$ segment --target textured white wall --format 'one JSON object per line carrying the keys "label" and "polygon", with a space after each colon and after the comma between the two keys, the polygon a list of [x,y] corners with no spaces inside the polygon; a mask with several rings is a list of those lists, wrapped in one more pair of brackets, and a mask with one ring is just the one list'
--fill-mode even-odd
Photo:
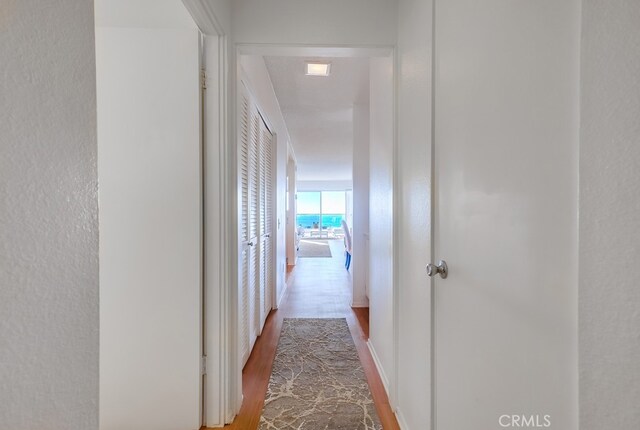
{"label": "textured white wall", "polygon": [[20,0],[0,3],[0,114],[0,340],[0,428],[10,430],[42,429],[93,430],[98,426],[98,258],[95,65],[93,2]]}
{"label": "textured white wall", "polygon": [[353,110],[353,222],[351,226],[353,230],[353,260],[352,265],[353,287],[352,307],[367,307],[369,303],[366,293],[369,257],[367,248],[369,231],[369,144],[370,110],[368,104],[355,104]]}
{"label": "textured white wall", "polygon": [[400,192],[398,199],[398,298],[398,325],[398,383],[397,388],[398,404],[397,417],[409,429],[427,429],[430,422],[431,386],[430,366],[431,346],[430,340],[431,318],[431,282],[426,275],[425,267],[431,260],[431,192],[432,186],[431,91],[432,1],[412,0],[400,0],[398,16],[397,77],[398,188]]}
{"label": "textured white wall", "polygon": [[290,141],[289,133],[283,118],[263,57],[250,55],[243,55],[238,57],[243,72],[241,76],[248,81],[248,86],[256,101],[272,127],[277,136],[276,161],[276,211],[279,224],[277,234],[276,276],[277,304],[281,300],[285,285],[286,265],[286,240],[285,233],[286,205],[286,168],[288,156],[288,145]]}
{"label": "textured white wall", "polygon": [[615,429],[634,430],[640,427],[640,163],[640,3],[636,0],[623,0],[612,2],[583,0],[581,90],[580,203],[580,287],[579,291],[580,369],[580,429],[585,430]]}

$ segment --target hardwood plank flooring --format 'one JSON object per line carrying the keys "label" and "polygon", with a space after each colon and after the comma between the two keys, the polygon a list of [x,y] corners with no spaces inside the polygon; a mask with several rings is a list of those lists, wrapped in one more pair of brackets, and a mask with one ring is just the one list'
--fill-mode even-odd
{"label": "hardwood plank flooring", "polygon": [[343,266],[343,246],[341,241],[332,241],[331,246],[333,258],[299,258],[296,266],[287,274],[288,287],[280,309],[270,312],[262,334],[258,339],[243,371],[243,404],[234,422],[223,429],[244,430],[254,430],[258,427],[281,329],[284,317],[312,318],[346,318],[368,381],[377,412],[385,430],[399,430],[398,424],[391,408],[381,380],[366,344],[369,332],[369,308],[350,308],[351,275]]}

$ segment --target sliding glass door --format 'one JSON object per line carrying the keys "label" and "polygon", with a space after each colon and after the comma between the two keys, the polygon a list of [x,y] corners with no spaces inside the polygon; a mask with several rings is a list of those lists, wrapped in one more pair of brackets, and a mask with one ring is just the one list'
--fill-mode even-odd
{"label": "sliding glass door", "polygon": [[311,228],[319,229],[321,221],[321,192],[297,192],[297,215],[296,222],[298,226],[307,229],[313,229]]}
{"label": "sliding glass door", "polygon": [[345,218],[346,210],[346,195],[345,191],[323,191],[321,194],[321,227],[326,229],[331,228],[342,228],[341,221]]}
{"label": "sliding glass door", "polygon": [[298,227],[304,229],[310,237],[317,233],[329,233],[333,236],[341,235],[342,231],[341,221],[346,217],[346,191],[302,191],[297,193],[297,212],[296,223]]}

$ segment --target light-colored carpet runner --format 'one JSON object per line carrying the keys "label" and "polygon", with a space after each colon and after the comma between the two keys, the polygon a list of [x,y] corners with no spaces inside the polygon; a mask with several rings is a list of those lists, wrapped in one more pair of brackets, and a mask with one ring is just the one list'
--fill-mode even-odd
{"label": "light-colored carpet runner", "polygon": [[291,319],[285,318],[278,346],[260,423],[259,430],[378,430],[382,429],[358,354],[345,319]]}
{"label": "light-colored carpet runner", "polygon": [[328,258],[332,257],[330,246],[327,240],[323,240],[301,239],[299,245],[298,257],[305,258]]}

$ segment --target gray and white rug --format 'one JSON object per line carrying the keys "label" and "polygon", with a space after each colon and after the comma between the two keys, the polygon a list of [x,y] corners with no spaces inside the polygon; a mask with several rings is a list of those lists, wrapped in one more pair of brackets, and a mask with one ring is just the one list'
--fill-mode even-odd
{"label": "gray and white rug", "polygon": [[381,430],[382,426],[377,415],[366,378],[347,324],[346,319],[291,319],[285,318],[278,346],[260,423],[259,430]]}
{"label": "gray and white rug", "polygon": [[328,258],[332,257],[330,246],[327,240],[309,239],[301,239],[299,243],[298,257],[303,258]]}

